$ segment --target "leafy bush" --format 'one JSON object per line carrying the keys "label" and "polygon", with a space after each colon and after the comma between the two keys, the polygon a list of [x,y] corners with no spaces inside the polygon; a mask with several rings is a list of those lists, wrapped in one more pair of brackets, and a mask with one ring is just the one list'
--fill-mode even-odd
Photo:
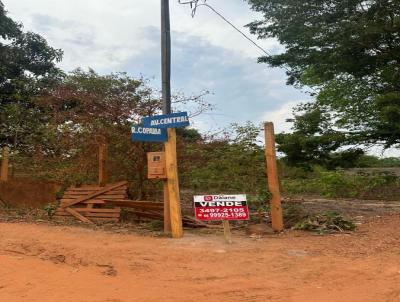
{"label": "leafy bush", "polygon": [[322,193],[320,183],[321,182],[317,179],[282,179],[281,182],[282,190],[284,194],[289,195],[293,194],[310,195],[308,194],[315,195],[322,195]]}
{"label": "leafy bush", "polygon": [[49,204],[45,205],[44,209],[46,212],[49,218],[52,219],[55,214],[56,211],[58,207],[57,204],[53,203],[47,203]]}
{"label": "leafy bush", "polygon": [[196,193],[204,193],[208,192],[221,193],[244,193],[255,196],[256,199],[265,195],[266,182],[263,147],[258,144],[259,127],[249,123],[244,126],[232,125],[232,129],[225,133],[226,136],[221,138],[212,138],[208,140],[192,143],[187,143],[178,147],[180,181],[181,187]]}
{"label": "leafy bush", "polygon": [[345,174],[343,170],[338,170],[330,172],[320,172],[320,182],[322,191],[324,196],[331,198],[344,197],[356,197],[358,194],[358,180],[354,177],[349,177]]}
{"label": "leafy bush", "polygon": [[296,224],[294,228],[300,230],[312,231],[316,232],[320,234],[329,233],[335,232],[352,231],[356,228],[355,224],[349,219],[345,218],[337,212],[329,211],[324,213],[310,216],[307,217],[302,221]]}
{"label": "leafy bush", "polygon": [[265,188],[260,194],[254,195],[249,194],[247,195],[247,199],[248,205],[250,210],[261,212],[268,211],[269,207],[268,205],[269,203],[268,202],[271,198],[271,194]]}

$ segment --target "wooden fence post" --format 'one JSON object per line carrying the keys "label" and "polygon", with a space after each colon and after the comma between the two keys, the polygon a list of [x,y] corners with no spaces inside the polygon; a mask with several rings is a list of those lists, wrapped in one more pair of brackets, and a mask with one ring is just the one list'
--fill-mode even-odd
{"label": "wooden fence post", "polygon": [[181,238],[183,235],[182,219],[180,199],[179,185],[177,165],[176,138],[176,130],[171,127],[168,131],[168,140],[165,144],[165,151],[167,182],[168,197],[170,212],[170,219],[172,235],[173,238]]}
{"label": "wooden fence post", "polygon": [[4,146],[2,152],[2,160],[0,174],[0,181],[8,182],[9,166],[9,152],[10,150],[8,146]]}
{"label": "wooden fence post", "polygon": [[278,231],[282,231],[284,227],[283,222],[283,216],[281,202],[281,196],[280,191],[276,156],[275,139],[274,126],[272,122],[268,122],[264,124],[265,130],[265,144],[266,166],[266,170],[267,174],[269,191],[272,195],[270,205],[272,225],[273,230]]}
{"label": "wooden fence post", "polygon": [[107,174],[107,166],[106,168],[107,160],[107,146],[105,142],[101,142],[99,145],[99,171],[98,175],[99,179],[98,178],[98,183],[100,187],[104,187],[107,183],[108,179]]}

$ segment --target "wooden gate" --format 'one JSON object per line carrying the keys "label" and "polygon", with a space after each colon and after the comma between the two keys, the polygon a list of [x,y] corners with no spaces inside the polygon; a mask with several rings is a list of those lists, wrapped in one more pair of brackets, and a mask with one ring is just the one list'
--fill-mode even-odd
{"label": "wooden gate", "polygon": [[71,187],[66,190],[60,202],[60,206],[56,211],[55,216],[72,216],[83,222],[92,223],[92,220],[105,221],[119,221],[121,210],[121,208],[114,205],[112,201],[115,200],[127,199],[128,182],[125,181],[112,184],[103,187],[92,185],[86,185],[79,187]]}

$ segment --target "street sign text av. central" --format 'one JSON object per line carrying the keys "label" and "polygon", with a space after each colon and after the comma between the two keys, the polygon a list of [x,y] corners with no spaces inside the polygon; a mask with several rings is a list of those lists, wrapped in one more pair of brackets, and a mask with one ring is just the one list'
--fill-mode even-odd
{"label": "street sign text av. central", "polygon": [[165,128],[175,128],[188,126],[190,125],[189,118],[187,112],[177,112],[179,113],[175,113],[164,115],[152,116],[143,118],[142,122],[144,126],[148,127]]}

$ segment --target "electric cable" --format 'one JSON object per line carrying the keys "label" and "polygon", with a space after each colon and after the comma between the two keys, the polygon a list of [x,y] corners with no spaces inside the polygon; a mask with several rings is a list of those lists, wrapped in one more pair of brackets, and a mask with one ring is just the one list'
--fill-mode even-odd
{"label": "electric cable", "polygon": [[[207,7],[233,28],[245,38],[260,50],[268,57],[272,57],[273,55],[264,48],[257,43],[245,33],[236,26],[224,16],[210,5],[205,2],[208,0],[194,0],[188,1],[178,0],[179,4],[185,5],[189,4],[192,10],[191,14],[193,18],[195,17],[197,10],[200,6],[204,6]],[[289,75],[293,72],[290,69],[283,65],[282,67]],[[317,92],[314,88],[309,86],[309,87],[312,91],[316,93]],[[198,2],[203,1],[200,3]]]}

